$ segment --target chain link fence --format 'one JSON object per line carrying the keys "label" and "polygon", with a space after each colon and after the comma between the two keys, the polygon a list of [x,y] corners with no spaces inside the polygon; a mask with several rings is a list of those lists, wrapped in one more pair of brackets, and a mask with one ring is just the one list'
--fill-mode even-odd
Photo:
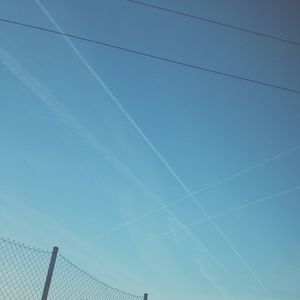
{"label": "chain link fence", "polygon": [[147,295],[139,296],[128,293],[112,287],[106,284],[82,270],[75,265],[60,254],[56,255],[55,247],[52,252],[43,250],[27,246],[18,242],[12,241],[8,239],[0,238],[0,299],[3,300],[91,300],[143,300],[147,299]]}

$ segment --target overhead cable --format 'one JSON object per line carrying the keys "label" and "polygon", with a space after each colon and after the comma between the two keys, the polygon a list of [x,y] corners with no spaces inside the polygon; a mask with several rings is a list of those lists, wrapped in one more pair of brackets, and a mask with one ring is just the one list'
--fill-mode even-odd
{"label": "overhead cable", "polygon": [[295,89],[279,85],[269,82],[253,79],[242,76],[229,73],[209,68],[204,66],[196,65],[172,59],[141,51],[128,48],[114,44],[100,41],[73,34],[62,32],[48,28],[29,24],[7,19],[1,18],[0,17],[0,21],[6,23],[20,26],[32,29],[34,29],[67,37],[106,47],[112,48],[118,50],[125,52],[134,54],[173,64],[183,66],[188,68],[195,69],[226,77],[248,82],[259,85],[267,86],[268,87],[285,91],[297,94],[300,94],[300,90]]}
{"label": "overhead cable", "polygon": [[269,34],[259,32],[245,28],[229,24],[212,19],[203,17],[201,17],[187,13],[177,10],[167,8],[151,4],[140,1],[134,0],[128,0],[129,2],[140,5],[145,7],[154,9],[162,11],[169,13],[186,17],[191,18],[196,20],[213,24],[235,30],[247,33],[252,34],[266,38],[275,40],[286,43],[291,44],[298,46],[300,46],[300,42],[295,41],[280,37]]}

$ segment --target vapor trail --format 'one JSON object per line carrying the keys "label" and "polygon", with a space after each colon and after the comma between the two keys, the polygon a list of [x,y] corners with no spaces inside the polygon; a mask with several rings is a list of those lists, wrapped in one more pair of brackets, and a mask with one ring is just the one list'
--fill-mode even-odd
{"label": "vapor trail", "polygon": [[[194,192],[194,195],[196,195],[213,188],[226,183],[230,181],[266,165],[291,153],[296,151],[300,149],[300,145],[291,148],[287,150],[277,154],[269,158],[251,166],[219,180],[215,182],[205,186],[202,188]],[[143,220],[143,219],[148,217],[176,204],[186,200],[189,196],[185,196],[170,203],[159,207],[148,212],[122,224],[114,228],[99,236],[99,238],[111,233],[121,230],[127,227]]]}
{"label": "vapor trail", "polygon": [[[77,118],[58,101],[54,95],[43,85],[19,64],[10,54],[0,47],[0,62],[21,82],[46,105],[63,124],[74,131],[79,136],[82,143],[88,146],[97,153],[103,156],[106,160],[112,164],[114,168],[120,172],[126,178],[135,183],[138,187],[142,189],[144,193],[154,199],[157,203],[162,204],[163,202],[145,186],[143,182],[133,174],[131,170],[121,161],[106,147],[101,144],[98,140],[87,128],[83,126]],[[222,264],[209,250],[206,246],[202,243],[191,233],[185,227],[183,229],[219,267],[225,270]],[[172,211],[165,209],[177,222],[180,227],[184,226]],[[1,191],[1,185],[0,187],[0,193]]]}
{"label": "vapor trail", "polygon": [[[203,214],[219,234],[225,242],[229,248],[233,251],[239,260],[244,266],[252,276],[255,280],[263,289],[267,291],[267,289],[257,276],[245,259],[241,255],[237,249],[234,246],[227,236],[215,222],[214,220],[210,218],[205,208],[201,205],[193,194],[165,159],[158,150],[151,142],[135,122],[133,119],[110,90],[94,70],[84,58],[82,55],[72,42],[65,36],[63,37],[82,62],[88,69],[105,91],[109,95],[111,99],[141,136],[162,163],[168,170],[178,183],[183,189],[189,197],[196,205]],[[58,30],[63,31],[39,0],[36,0],[37,3],[43,11],[48,17]]]}
{"label": "vapor trail", "polygon": [[300,145],[297,145],[287,150],[277,154],[267,159],[247,168],[240,171],[229,176],[219,180],[196,191],[195,190],[194,194],[197,194],[210,189],[219,185],[221,185],[234,179],[240,176],[250,172],[267,164],[285,156],[300,149]]}
{"label": "vapor trail", "polygon": [[90,148],[95,152],[103,157],[119,172],[126,178],[138,186],[146,194],[150,194],[147,188],[140,179],[135,176],[128,166],[123,163],[110,149],[100,142],[96,136],[91,133],[91,131],[82,124],[75,115],[70,112],[50,91],[19,64],[10,54],[0,47],[0,60],[4,66],[5,66],[26,86],[30,89],[30,91],[38,97],[58,119],[61,122],[67,127],[76,133],[79,137],[82,143]]}
{"label": "vapor trail", "polygon": [[[117,99],[111,91],[92,67],[83,56],[77,48],[67,36],[63,36],[64,39],[85,66],[91,73],[95,79],[101,86],[116,105],[127,118],[134,127],[148,144],[152,145],[143,133],[135,123],[134,121],[126,111],[121,105]],[[184,228],[185,233],[204,249],[207,253],[215,262],[219,267],[224,266],[209,250],[203,243],[190,232]],[[48,11],[42,4],[39,0],[35,0],[38,5],[57,29],[62,32],[62,29]],[[167,212],[175,218],[178,223],[180,227],[184,226],[174,213],[167,208],[166,207]],[[159,200],[161,205],[164,203]]]}
{"label": "vapor trail", "polygon": [[201,273],[205,278],[211,285],[212,286],[219,292],[223,299],[224,298],[225,300],[226,295],[225,291],[217,285],[216,286],[215,281],[211,276],[204,268],[200,260],[198,259],[194,259],[199,268]]}
{"label": "vapor trail", "polygon": [[154,209],[129,221],[113,228],[109,230],[102,234],[101,234],[94,238],[97,239],[98,239],[109,235],[126,227],[136,223],[144,219],[149,216],[157,213],[158,212],[166,209],[169,208],[169,205],[163,205],[156,209]]}
{"label": "vapor trail", "polygon": [[[211,219],[213,219],[233,213],[258,204],[267,201],[271,200],[278,197],[282,196],[300,189],[300,185],[295,187],[291,188],[277,193],[269,196],[264,197],[260,199],[252,201],[242,205],[229,209],[226,210],[220,213],[210,216]],[[157,239],[172,234],[181,230],[183,228],[179,228],[179,229],[172,230],[161,234],[156,235],[151,237],[150,240],[155,239]],[[188,228],[199,224],[205,222],[209,221],[209,218],[203,218],[201,219],[196,221],[185,225],[183,226],[184,228]]]}
{"label": "vapor trail", "polygon": [[[85,127],[79,121],[71,112],[64,107],[49,90],[36,79],[17,62],[10,54],[0,47],[0,62],[26,86],[34,94],[46,105],[63,124],[77,133],[83,143],[99,154],[105,157],[105,159],[113,165],[121,174],[134,183],[159,204],[162,205],[163,201],[150,191],[139,178],[137,178],[127,166],[106,147],[100,143],[96,137]],[[226,271],[226,269],[223,265],[204,244],[185,228],[183,228],[184,232],[192,238],[197,245],[201,247],[210,258],[212,260],[222,269]],[[177,222],[180,227],[184,226],[174,213],[167,208],[166,210]]]}

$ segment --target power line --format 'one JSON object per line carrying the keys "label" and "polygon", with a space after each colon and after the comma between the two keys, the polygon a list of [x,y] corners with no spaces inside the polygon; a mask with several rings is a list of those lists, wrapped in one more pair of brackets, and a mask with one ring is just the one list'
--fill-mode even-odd
{"label": "power line", "polygon": [[150,58],[157,60],[166,62],[182,66],[207,72],[226,77],[240,80],[248,82],[255,84],[261,85],[294,93],[300,94],[300,90],[298,90],[286,87],[263,81],[253,79],[220,71],[212,69],[197,65],[195,65],[172,59],[155,55],[137,50],[127,48],[113,44],[100,41],[96,40],[73,34],[71,34],[51,29],[35,25],[20,22],[2,18],[0,18],[0,21],[6,23],[20,26],[32,29],[34,29],[67,37],[91,43],[102,46],[111,48],[125,52],[134,54]]}
{"label": "power line", "polygon": [[276,36],[259,32],[255,31],[245,28],[233,25],[228,24],[211,19],[197,16],[193,15],[180,11],[167,8],[139,1],[133,0],[127,0],[130,2],[136,4],[141,5],[145,7],[151,8],[178,15],[194,19],[213,24],[231,29],[240,31],[260,36],[266,38],[271,39],[290,44],[298,46],[300,46],[300,42],[290,40]]}

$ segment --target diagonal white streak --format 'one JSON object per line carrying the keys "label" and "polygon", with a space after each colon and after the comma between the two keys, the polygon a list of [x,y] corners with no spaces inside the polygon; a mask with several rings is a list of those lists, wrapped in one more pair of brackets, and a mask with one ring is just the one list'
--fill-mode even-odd
{"label": "diagonal white streak", "polygon": [[[300,190],[300,186],[296,186],[296,187],[291,188],[277,193],[272,195],[261,198],[257,200],[251,201],[242,205],[228,209],[220,213],[210,216],[210,218],[214,219],[223,216],[242,210],[249,207],[257,205],[260,203],[271,200],[295,191]],[[183,228],[178,228],[180,229],[173,230],[160,234],[151,237],[150,240],[160,238],[172,234],[181,230]],[[209,218],[203,218],[197,221],[184,225],[184,228],[187,228],[195,226],[201,223],[209,221]]]}
{"label": "diagonal white streak", "polygon": [[[121,105],[118,101],[114,95],[94,70],[90,64],[86,60],[70,39],[65,36],[63,37],[67,43],[78,57],[80,60],[86,67],[101,86],[114,102],[117,106],[125,115],[129,119],[132,124],[135,124],[133,120]],[[183,228],[184,232],[199,246],[206,251],[209,256],[221,269],[226,270],[226,268],[214,255],[198,238],[185,228]],[[39,0],[35,0],[38,5],[57,29],[62,32],[62,30],[55,20],[50,14],[47,9],[43,6]],[[167,207],[165,207],[166,211],[176,220],[180,227],[185,226],[172,211]],[[143,134],[141,130],[136,126],[135,127],[139,132],[139,133],[146,138]],[[160,200],[160,205],[164,203]],[[154,194],[154,197],[157,201],[157,198]],[[147,191],[152,194],[149,190]]]}
{"label": "diagonal white streak", "polygon": [[[164,203],[154,195],[144,184],[140,179],[136,177],[128,167],[106,147],[100,143],[98,139],[85,127],[81,124],[79,120],[56,99],[56,97],[51,94],[49,90],[28,72],[8,53],[0,47],[0,60],[9,70],[12,73],[40,99],[56,116],[63,124],[76,132],[83,143],[87,145],[96,152],[104,156],[106,160],[110,162],[120,173],[140,187],[147,194],[148,194],[161,205]],[[227,272],[226,268],[213,254],[204,244],[185,228],[183,228],[184,232],[203,250],[214,261],[217,266]],[[184,226],[172,211],[166,208],[166,210],[177,222],[180,227]]]}
{"label": "diagonal white streak", "polygon": [[200,260],[201,259],[194,259],[194,260],[199,267],[201,273],[204,278],[217,290],[224,299],[226,298],[226,295],[224,289],[220,288],[219,286],[215,284],[215,281],[209,273],[208,275],[208,273],[203,266],[203,265]]}
{"label": "diagonal white streak", "polygon": [[[146,136],[133,119],[110,90],[91,66],[85,59],[80,52],[72,42],[65,36],[63,37],[82,62],[87,68],[109,96],[111,99],[137,131],[142,138],[148,145],[171,174],[173,176],[189,197],[196,205],[203,214],[208,220],[225,242],[229,248],[233,251],[239,260],[244,266],[252,276],[257,283],[265,290],[267,291],[267,289],[255,273],[247,262],[242,256],[232,243],[227,236],[213,219],[209,217],[209,216],[205,208],[201,205],[193,194],[173,169],[162,155]],[[63,31],[39,0],[35,0],[39,6],[51,21],[55,25],[58,30]]]}
{"label": "diagonal white streak", "polygon": [[[239,177],[264,166],[274,161],[284,157],[287,155],[300,149],[300,145],[291,148],[287,150],[277,154],[247,168],[239,171],[231,175],[221,179],[215,182],[205,186],[202,188],[194,192],[194,195],[200,194],[200,193],[216,187],[220,185],[224,184]],[[185,196],[170,203],[159,207],[148,212],[122,224],[108,231],[97,237],[99,238],[120,230],[143,220],[143,219],[148,217],[176,204],[181,202],[187,199],[189,197]]]}
{"label": "diagonal white streak", "polygon": [[98,239],[99,239],[103,237],[108,236],[113,233],[118,231],[126,227],[136,223],[144,219],[149,216],[157,213],[161,211],[165,210],[169,208],[169,205],[164,204],[156,209],[154,209],[129,221],[124,223],[109,230],[93,238]]}
{"label": "diagonal white streak", "polygon": [[[107,148],[99,142],[97,138],[85,127],[81,124],[77,118],[70,112],[52,95],[48,89],[44,86],[28,72],[20,66],[16,60],[3,49],[0,46],[0,61],[26,86],[49,108],[64,125],[76,131],[82,142],[99,154],[104,156],[106,160],[110,162],[122,175],[134,183],[144,191],[144,193],[149,195],[157,202],[161,205],[163,202],[154,195],[144,184],[139,178],[137,178],[127,166]],[[220,268],[226,271],[226,269],[223,265],[209,250],[206,246],[184,228],[183,229],[201,247]],[[167,211],[178,223],[180,227],[185,226],[168,208]]]}
{"label": "diagonal white streak", "polygon": [[[12,56],[0,47],[0,62],[26,86],[49,108],[64,125],[76,131],[82,142],[87,145],[96,152],[102,155],[121,173],[128,179],[137,185],[147,194],[151,196],[154,200],[160,204],[164,203],[145,186],[143,182],[133,174],[129,168],[118,159],[113,153],[109,152],[109,149],[99,143],[98,139],[86,128],[82,125],[76,117],[70,112],[52,95],[48,89],[44,86],[20,65],[18,63]],[[201,241],[186,228],[182,228],[187,235],[213,260],[218,267],[224,271],[228,271],[226,268]],[[184,225],[171,210],[166,207],[166,210],[176,221],[181,229]]]}
{"label": "diagonal white streak", "polygon": [[229,176],[219,180],[200,189],[194,192],[194,194],[197,194],[205,191],[217,186],[221,185],[241,176],[270,163],[287,155],[300,149],[300,145],[297,145],[287,150],[277,154],[260,162],[240,171]]}
{"label": "diagonal white streak", "polygon": [[150,194],[150,192],[140,179],[135,176],[128,166],[123,163],[110,149],[100,142],[98,138],[87,128],[79,121],[77,117],[68,110],[51,92],[27,71],[7,52],[0,47],[0,61],[26,86],[45,104],[64,125],[74,131],[79,137],[82,143],[88,146],[94,151],[102,156],[119,172],[126,178],[137,186],[147,194]]}

